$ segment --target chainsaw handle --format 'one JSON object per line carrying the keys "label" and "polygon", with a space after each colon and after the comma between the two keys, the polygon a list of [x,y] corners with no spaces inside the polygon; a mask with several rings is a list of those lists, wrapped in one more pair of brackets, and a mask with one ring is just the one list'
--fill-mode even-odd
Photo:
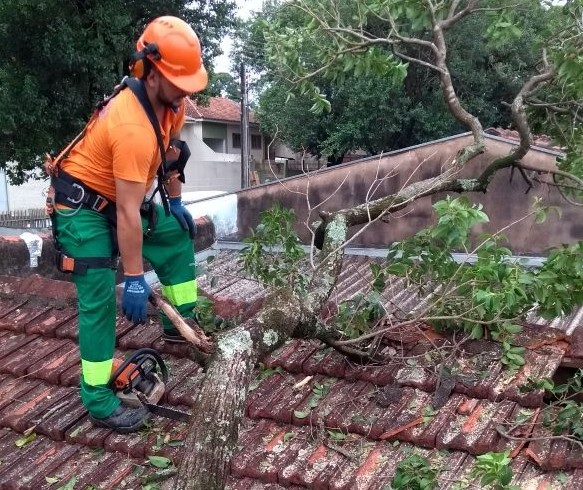
{"label": "chainsaw handle", "polygon": [[112,374],[108,386],[115,391],[115,381],[131,364],[135,365],[127,372],[128,384],[129,388],[132,388],[132,376],[134,372],[140,369],[145,361],[152,358],[159,367],[163,382],[166,383],[168,379],[168,371],[167,367],[159,353],[153,349],[148,348],[144,348],[136,351],[122,362],[119,366]]}

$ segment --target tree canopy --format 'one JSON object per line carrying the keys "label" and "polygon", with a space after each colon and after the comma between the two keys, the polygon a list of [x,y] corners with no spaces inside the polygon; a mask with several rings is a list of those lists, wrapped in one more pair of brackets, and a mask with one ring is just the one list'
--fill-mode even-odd
{"label": "tree canopy", "polygon": [[228,73],[221,72],[219,73],[215,73],[210,82],[206,91],[210,97],[225,97],[235,101],[240,101],[241,96],[239,84],[232,75]]}
{"label": "tree canopy", "polygon": [[[258,16],[240,31],[239,51],[251,68],[264,73],[258,111],[260,124],[268,133],[276,134],[294,150],[307,150],[316,155],[328,155],[331,162],[338,162],[346,152],[361,149],[376,154],[444,137],[464,131],[464,126],[450,115],[440,93],[440,84],[427,65],[399,62],[389,76],[388,65],[381,62],[383,56],[394,57],[394,45],[377,42],[365,57],[349,51],[339,54],[335,63],[323,66],[322,52],[332,57],[334,49],[328,42],[329,34],[322,24],[328,18],[319,12],[327,2],[313,8],[292,2],[269,2]],[[476,13],[451,26],[444,35],[448,48],[448,66],[460,99],[472,113],[479,114],[484,127],[508,127],[511,123],[509,102],[538,61],[541,47],[556,18],[555,11],[536,2],[520,10],[520,27],[508,21],[509,29],[498,28],[492,10]],[[306,85],[295,83],[310,71],[310,66],[313,70],[310,80],[330,105],[330,112],[308,113],[314,102],[306,90]],[[429,37],[428,24],[420,17],[412,21],[413,9],[407,6],[408,11],[398,19],[401,24],[411,22],[402,28],[404,36],[413,33],[424,39]],[[365,2],[363,9],[348,1],[343,12],[340,8],[329,11],[329,17],[338,14],[343,22],[352,13],[354,18],[367,16],[366,10],[382,9],[386,2]],[[374,19],[369,15],[363,28],[372,37],[381,39],[385,36],[388,20],[379,15]],[[426,58],[420,46],[401,43],[399,48],[404,56]],[[299,58],[285,58],[286,46],[293,47]]]}
{"label": "tree canopy", "polygon": [[[425,93],[420,103],[446,107],[453,124],[470,131],[469,143],[437,163],[438,170],[426,178],[407,175],[397,192],[366,200],[355,207],[323,211],[320,207],[329,197],[313,203],[309,177],[303,189],[298,185],[291,192],[304,195],[309,212],[304,224],[311,233],[312,241],[308,259],[302,263],[303,252],[294,233],[292,212],[278,208],[264,213],[263,220],[249,238],[243,260],[246,270],[269,287],[262,310],[244,323],[217,336],[186,444],[199,450],[186,455],[180,466],[175,488],[224,488],[229,460],[238,437],[239,420],[244,409],[245,389],[252,377],[254,363],[292,337],[315,338],[353,358],[370,361],[387,329],[399,325],[412,329],[422,321],[440,329],[451,329],[455,340],[432,367],[438,372],[452,372],[460,343],[487,335],[501,344],[500,362],[512,370],[524,365],[524,349],[514,341],[526,313],[533,308],[544,317],[567,314],[583,301],[583,253],[582,242],[555,248],[543,266],[533,271],[511,258],[512,252],[503,245],[500,233],[483,236],[475,247],[470,244],[470,229],[488,219],[480,205],[453,194],[486,193],[498,171],[515,169],[530,187],[534,178],[547,186],[563,186],[564,195],[572,200],[582,193],[579,107],[583,98],[582,5],[574,0],[561,7],[529,0],[517,4],[506,0],[291,0],[283,3],[271,21],[260,23],[265,42],[254,62],[271,70],[267,86],[274,87],[284,79],[302,105],[295,108],[312,139],[322,142],[316,121],[306,117],[304,110],[321,115],[331,126],[339,88],[358,90],[360,80],[377,81],[384,88],[405,83],[405,91]],[[421,199],[445,193],[451,196],[433,205],[437,224],[399,243],[389,244],[386,263],[371,265],[372,279],[369,294],[340,305],[336,315],[322,315],[339,276],[350,229],[392,219]],[[546,128],[560,144],[571,144],[566,158],[555,168],[535,168],[524,159],[532,143],[531,125]],[[390,295],[388,276],[402,276],[406,286],[431,292],[430,301],[392,315],[383,310],[380,295]],[[505,154],[486,153],[484,121],[496,121],[506,109],[521,140]],[[454,248],[476,253],[476,264],[458,264],[451,255]],[[457,56],[455,30],[474,18],[485,32],[485,37],[475,36],[472,25],[459,31]],[[537,201],[528,218],[544,219],[549,209]],[[384,177],[376,176],[367,195],[378,188]],[[484,92],[499,99],[483,107]],[[495,75],[486,84],[481,78],[489,69]],[[283,97],[286,90],[280,87],[268,97]],[[559,417],[569,418],[569,407],[563,406]],[[472,48],[470,40],[489,44]],[[537,32],[538,17],[547,19]],[[531,14],[532,30],[523,21]],[[343,133],[357,133],[357,124]],[[568,436],[579,441],[577,429]],[[385,124],[373,129],[382,134]],[[284,253],[269,254],[276,247]],[[480,61],[487,69],[479,73]],[[318,211],[318,222],[311,214]]]}
{"label": "tree canopy", "polygon": [[127,71],[128,61],[135,47],[135,40],[148,21],[160,15],[178,15],[191,24],[201,39],[205,64],[210,67],[213,59],[220,53],[220,41],[234,26],[233,14],[235,6],[233,1],[205,0],[187,1],[181,0],[145,1],[87,0],[47,1],[5,0],[0,5],[0,166],[4,167],[10,162],[16,162],[7,167],[9,177],[16,183],[26,180],[28,172],[38,167],[45,152],[57,152],[82,128],[96,102],[112,91],[113,87]]}

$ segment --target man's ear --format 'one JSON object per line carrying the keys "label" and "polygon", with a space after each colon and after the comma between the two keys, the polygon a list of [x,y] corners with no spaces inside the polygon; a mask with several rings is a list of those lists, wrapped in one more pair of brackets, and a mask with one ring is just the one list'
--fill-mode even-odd
{"label": "man's ear", "polygon": [[161,76],[158,71],[154,68],[153,68],[151,69],[150,69],[148,74],[144,81],[146,85],[150,88],[155,89],[157,88],[160,82],[160,76]]}

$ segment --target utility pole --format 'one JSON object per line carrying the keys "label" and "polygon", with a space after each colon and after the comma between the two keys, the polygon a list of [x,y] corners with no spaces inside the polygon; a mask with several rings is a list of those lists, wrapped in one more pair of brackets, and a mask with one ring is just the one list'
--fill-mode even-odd
{"label": "utility pole", "polygon": [[249,153],[249,117],[248,98],[245,66],[242,62],[240,66],[241,90],[241,188],[249,188],[250,182]]}

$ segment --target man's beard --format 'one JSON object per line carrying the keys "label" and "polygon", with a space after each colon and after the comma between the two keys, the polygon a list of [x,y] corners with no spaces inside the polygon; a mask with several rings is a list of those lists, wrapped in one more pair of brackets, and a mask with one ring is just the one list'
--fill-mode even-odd
{"label": "man's beard", "polygon": [[166,107],[174,111],[176,111],[179,105],[179,102],[175,102],[170,100],[163,96],[163,94],[158,93],[157,96],[158,101],[165,107]]}

